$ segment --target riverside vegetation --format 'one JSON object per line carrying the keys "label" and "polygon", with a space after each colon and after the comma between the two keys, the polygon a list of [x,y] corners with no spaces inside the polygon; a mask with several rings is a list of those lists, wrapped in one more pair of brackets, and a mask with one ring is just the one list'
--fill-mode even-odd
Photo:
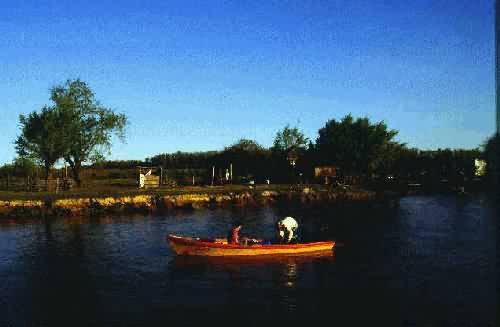
{"label": "riverside vegetation", "polygon": [[3,199],[0,203],[0,217],[5,219],[22,218],[36,218],[62,216],[127,213],[139,212],[143,213],[159,211],[181,209],[186,210],[236,206],[237,207],[277,205],[281,204],[288,205],[298,204],[302,206],[315,206],[343,202],[370,201],[381,200],[381,193],[354,188],[334,188],[321,186],[259,185],[252,188],[234,185],[206,187],[189,187],[174,189],[161,189],[146,191],[128,191],[111,195],[88,192],[68,192],[56,194],[49,194],[41,193],[34,196],[30,194],[1,194]]}

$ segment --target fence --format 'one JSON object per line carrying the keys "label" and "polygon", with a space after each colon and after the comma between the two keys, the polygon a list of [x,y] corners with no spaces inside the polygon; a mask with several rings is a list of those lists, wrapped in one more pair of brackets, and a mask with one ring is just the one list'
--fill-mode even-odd
{"label": "fence", "polygon": [[[147,188],[159,187],[166,188],[178,186],[209,185],[220,185],[228,183],[222,169],[216,169],[212,178],[213,169],[196,169],[186,168],[184,169],[165,169],[146,176],[144,172],[144,187]],[[83,168],[80,175],[81,181],[80,189],[100,191],[132,189],[139,187],[139,174],[138,169],[125,169],[113,168],[109,169],[101,168]],[[19,176],[0,175],[0,191],[28,192],[51,191],[61,191],[70,189],[74,187],[74,183],[72,179],[65,177],[70,176],[70,172],[63,169],[53,169],[51,172],[51,177],[47,183],[44,178],[39,175],[23,177]],[[233,183],[241,183],[241,176],[234,176]]]}
{"label": "fence", "polygon": [[29,191],[30,189],[31,182],[29,177],[23,177],[3,176],[5,177],[0,177],[0,190],[5,191]]}
{"label": "fence", "polygon": [[7,176],[0,178],[0,191],[6,191],[21,192],[19,191],[37,192],[46,191],[55,192],[72,189],[74,185],[73,179],[63,178],[49,178],[48,180],[36,178],[31,177],[33,176],[24,177],[20,177]]}

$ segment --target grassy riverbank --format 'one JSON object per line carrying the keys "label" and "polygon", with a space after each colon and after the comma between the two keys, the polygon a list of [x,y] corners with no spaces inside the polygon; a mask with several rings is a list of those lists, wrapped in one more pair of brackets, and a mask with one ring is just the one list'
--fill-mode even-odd
{"label": "grassy riverbank", "polygon": [[[75,189],[70,191],[52,192],[14,192],[0,191],[0,200],[43,200],[47,198],[55,199],[76,198],[88,198],[111,197],[131,196],[142,195],[173,195],[195,193],[201,192],[210,194],[220,192],[239,192],[251,190],[248,186],[240,185],[225,185],[223,186],[188,186],[171,188],[142,189],[127,187],[108,187],[104,186],[81,189]],[[289,185],[259,185],[254,188],[256,190],[266,190],[285,191],[293,188]]]}
{"label": "grassy riverbank", "polygon": [[108,188],[77,190],[56,193],[48,192],[35,193],[23,192],[0,192],[0,215],[5,217],[40,216],[54,215],[63,216],[81,214],[115,213],[143,211],[182,209],[198,209],[214,207],[272,205],[276,203],[290,201],[298,202],[304,205],[348,201],[367,201],[380,199],[376,193],[358,188],[332,188],[321,185],[259,185],[250,187],[241,185],[165,188],[145,190]]}
{"label": "grassy riverbank", "polygon": [[[305,188],[317,192],[333,192],[342,190],[318,184],[310,185],[270,184],[272,185],[258,185],[250,187],[243,185],[198,186],[186,186],[171,188],[144,189],[117,187],[97,187],[81,189],[75,189],[70,191],[50,192],[18,192],[0,191],[0,200],[44,200],[48,198],[52,199],[81,198],[118,197],[126,196],[147,195],[176,195],[196,193],[216,194],[217,193],[269,191],[284,192],[302,192]],[[362,188],[350,186],[348,190],[359,192],[364,190]]]}

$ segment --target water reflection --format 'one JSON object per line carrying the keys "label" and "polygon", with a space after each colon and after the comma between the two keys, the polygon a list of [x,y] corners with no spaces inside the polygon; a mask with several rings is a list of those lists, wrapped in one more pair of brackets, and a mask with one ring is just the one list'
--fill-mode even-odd
{"label": "water reflection", "polygon": [[329,251],[322,251],[314,253],[294,255],[281,255],[237,257],[221,257],[199,256],[186,256],[179,255],[174,257],[170,262],[171,269],[186,268],[190,268],[199,265],[210,265],[214,267],[253,267],[266,266],[270,264],[281,264],[286,266],[290,265],[292,267],[298,264],[311,263],[320,260],[333,262],[335,257],[335,251]]}
{"label": "water reflection", "polygon": [[316,291],[314,272],[319,270],[321,266],[329,266],[335,263],[334,251],[326,251],[309,256],[279,256],[255,258],[175,256],[168,263],[168,283],[172,293],[183,295],[176,302],[191,306],[200,300],[200,294],[210,294],[210,304],[217,304],[231,312],[240,312],[246,308],[251,307],[256,312],[255,319],[261,319],[266,316],[279,315],[289,316],[298,314],[298,310],[313,311],[315,307],[313,298],[319,295]]}
{"label": "water reflection", "polygon": [[[498,301],[498,210],[497,205],[473,198],[459,203],[451,197],[409,197],[401,200],[399,209],[328,208],[316,211],[299,208],[197,211],[156,216],[75,218],[0,226],[0,326],[113,325],[122,326],[168,325],[176,321],[190,326],[191,318],[204,317],[206,324],[225,324],[228,311],[248,325],[269,325],[268,317],[287,317],[294,323],[302,318],[312,325],[324,318],[341,325],[359,325],[356,320],[367,316],[373,321],[399,320],[399,313],[406,322],[393,325],[446,325],[439,322],[451,321],[455,325],[496,326]],[[300,220],[304,241],[333,239],[345,245],[316,255],[242,258],[221,258],[176,256],[164,239],[168,233],[209,237],[224,235],[234,219],[243,221],[246,235],[270,238],[275,234],[275,220],[288,213]],[[354,310],[364,315],[351,315]]]}
{"label": "water reflection", "polygon": [[284,270],[284,276],[286,276],[286,281],[285,286],[290,287],[292,287],[296,284],[294,284],[297,274],[297,264],[295,263],[287,263]]}
{"label": "water reflection", "polygon": [[333,264],[335,259],[334,251],[325,251],[308,255],[257,257],[209,257],[187,256],[176,256],[169,262],[168,267],[170,279],[173,283],[178,281],[195,279],[209,281],[215,283],[222,281],[226,282],[233,286],[240,286],[251,283],[261,287],[265,285],[271,289],[294,289],[297,285],[301,270],[315,270],[311,266],[322,264]]}
{"label": "water reflection", "polygon": [[[276,286],[294,287],[298,272],[303,266],[316,264],[320,262],[333,262],[335,257],[333,251],[326,251],[308,256],[304,255],[298,256],[278,256],[249,258],[231,257],[209,257],[187,256],[176,256],[169,262],[168,267],[170,277],[172,281],[180,280],[196,276],[198,278],[207,278],[213,273],[224,273],[228,280],[238,284],[242,278],[246,278],[250,273],[254,283],[258,283],[259,279],[265,282],[271,280],[268,274],[271,272],[276,276],[272,279],[278,282]],[[280,272],[277,276],[275,272]],[[217,279],[221,279],[220,275]]]}

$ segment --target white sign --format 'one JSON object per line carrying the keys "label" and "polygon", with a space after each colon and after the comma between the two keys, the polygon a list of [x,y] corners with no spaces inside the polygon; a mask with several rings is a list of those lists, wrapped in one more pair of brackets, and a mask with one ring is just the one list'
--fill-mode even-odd
{"label": "white sign", "polygon": [[486,162],[483,160],[479,159],[475,159],[474,161],[475,169],[475,176],[480,177],[480,176],[484,176],[486,172]]}

